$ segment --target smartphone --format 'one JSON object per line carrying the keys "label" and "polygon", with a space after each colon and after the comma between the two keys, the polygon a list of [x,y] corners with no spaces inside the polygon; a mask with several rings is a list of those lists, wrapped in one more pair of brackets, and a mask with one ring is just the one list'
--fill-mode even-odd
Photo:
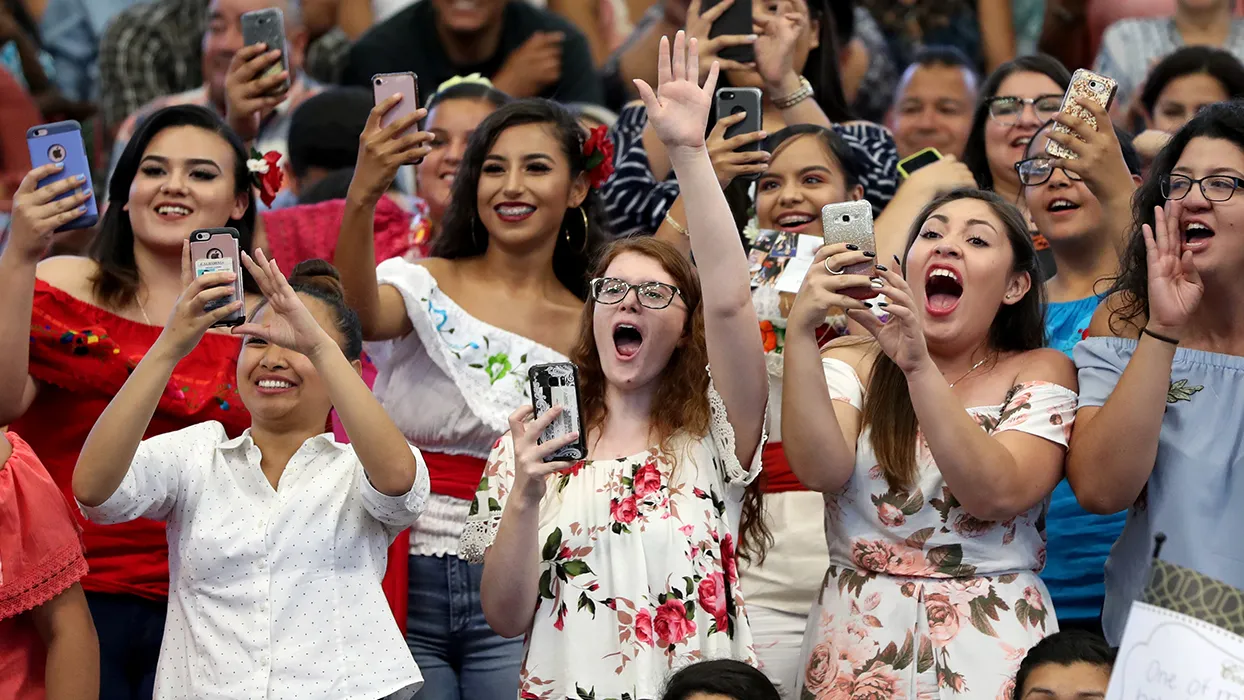
{"label": "smartphone", "polygon": [[[1117,80],[1083,69],[1079,69],[1072,75],[1072,80],[1062,102],[1060,112],[1075,115],[1086,121],[1095,129],[1097,128],[1096,120],[1091,114],[1074,102],[1075,97],[1085,97],[1099,104],[1104,109],[1108,109],[1117,89]],[[1047,140],[1046,152],[1054,157],[1066,159],[1079,158],[1073,151],[1051,140]],[[1050,131],[1066,134],[1073,134],[1071,129],[1059,123],[1055,123]]]}
{"label": "smartphone", "polygon": [[[741,35],[746,36],[755,33],[753,26],[752,0],[734,0],[733,4],[713,23],[709,33],[710,39],[723,35]],[[718,51],[719,58],[746,63],[755,62],[754,46],[750,44],[745,45],[725,47]],[[725,0],[704,0],[701,7],[702,14]]]}
{"label": "smartphone", "polygon": [[917,152],[900,161],[897,166],[897,170],[903,178],[908,178],[913,173],[921,168],[941,160],[943,156],[934,148],[929,147]]}
{"label": "smartphone", "polygon": [[[858,246],[860,251],[876,251],[871,204],[864,200],[859,200],[825,205],[822,210],[823,238],[825,244],[846,243]],[[872,275],[875,262],[870,261],[847,266],[842,272],[846,274],[855,274]],[[844,295],[859,299],[868,299],[877,295],[877,291],[871,287],[842,290]]]}
{"label": "smartphone", "polygon": [[[195,277],[212,272],[234,272],[237,276],[234,283],[234,292],[232,296],[209,302],[205,307],[205,311],[212,311],[239,299],[244,299],[238,230],[226,227],[194,230],[190,236],[190,253]],[[227,326],[231,327],[241,325],[245,320],[245,309],[241,308],[213,325],[213,327]]]}
{"label": "smartphone", "polygon": [[579,436],[575,442],[562,448],[545,458],[544,462],[559,461],[577,461],[587,458],[586,439],[582,424],[582,408],[578,389],[579,377],[577,368],[572,362],[535,365],[528,370],[534,411],[537,418],[554,407],[561,406],[562,412],[537,439],[538,445],[576,431]]}
{"label": "smartphone", "polygon": [[94,194],[90,167],[80,125],[77,121],[70,120],[35,126],[27,130],[26,136],[32,167],[36,168],[57,162],[64,166],[61,171],[40,180],[36,185],[41,188],[55,182],[80,175],[86,178],[79,190],[71,190],[55,198],[59,200],[72,196],[76,192],[84,189],[92,193],[90,199],[85,203],[86,212],[77,218],[57,228],[56,233],[95,226],[98,220],[98,208]]}
{"label": "smartphone", "polygon": [[[399,72],[395,73],[377,74],[372,77],[374,104],[378,104],[395,94],[402,94],[402,100],[383,117],[381,123],[382,128],[386,128],[400,119],[418,110],[418,98],[417,75],[412,72]],[[409,128],[403,135],[410,132]],[[417,129],[417,125],[410,128]]]}
{"label": "smartphone", "polygon": [[[286,49],[286,39],[283,12],[278,8],[266,8],[241,14],[241,26],[244,44],[249,45],[264,43],[269,51],[276,49],[281,51],[281,62],[272,65],[260,78],[264,78],[278,74],[282,71],[289,72],[289,61]],[[290,88],[290,82],[288,78],[270,93],[274,95],[283,93]]]}

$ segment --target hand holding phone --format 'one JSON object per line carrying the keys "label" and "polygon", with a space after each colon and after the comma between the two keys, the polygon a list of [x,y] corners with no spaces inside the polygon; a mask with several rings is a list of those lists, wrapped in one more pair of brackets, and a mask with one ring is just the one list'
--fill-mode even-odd
{"label": "hand holding phone", "polygon": [[578,389],[579,377],[577,368],[574,364],[567,362],[545,364],[532,366],[529,370],[530,387],[535,416],[537,420],[557,406],[561,411],[537,437],[536,444],[558,442],[572,433],[578,434],[573,441],[560,447],[543,457],[544,462],[586,459],[586,437],[583,432],[581,403]]}
{"label": "hand holding phone", "polygon": [[[825,205],[822,210],[823,237],[826,245],[839,244],[854,246],[854,252],[865,253],[875,253],[876,248],[874,236],[871,204],[865,200],[860,200]],[[841,270],[835,270],[834,274],[859,275],[873,275],[875,262],[872,257],[868,260],[850,265]],[[845,289],[842,293],[855,299],[867,299],[876,296],[878,292],[870,286]]]}
{"label": "hand holding phone", "polygon": [[[230,285],[225,291],[218,291],[206,301],[202,311],[210,313],[226,307],[232,308],[235,302],[244,301],[241,259],[237,230],[232,228],[199,229],[191,233],[187,249],[190,270],[194,279],[207,276],[214,280],[224,279],[223,275],[229,275]],[[245,321],[244,304],[239,304],[229,313],[215,319],[210,327],[237,326]]]}
{"label": "hand holding phone", "polygon": [[[382,128],[387,128],[402,118],[414,114],[419,108],[419,101],[417,77],[412,71],[395,73],[377,74],[372,77],[374,105],[378,105],[395,95],[401,95],[401,100],[383,115],[380,123]],[[404,136],[416,127],[412,125],[399,133]]]}
{"label": "hand holding phone", "polygon": [[[26,177],[14,198],[13,226],[26,225],[35,237],[45,237],[49,234],[90,227],[98,222],[98,213],[87,155],[79,124],[74,120],[30,127],[26,135],[29,153],[34,169]],[[24,203],[31,205],[19,211]],[[48,225],[54,226],[53,230],[46,230]]]}
{"label": "hand holding phone", "polygon": [[215,270],[196,275],[191,252],[192,240],[183,241],[182,264],[182,281],[185,286],[156,342],[156,346],[170,349],[179,360],[190,354],[208,330],[213,327],[224,325],[223,321],[230,316],[242,313],[243,301],[232,299],[235,292],[235,283],[240,286],[240,280],[232,270]]}
{"label": "hand holding phone", "polygon": [[702,0],[699,15],[692,15],[689,11],[686,23],[687,35],[698,39],[699,46],[701,77],[706,73],[713,60],[718,60],[721,71],[734,70],[750,70],[756,59],[754,50],[752,4],[751,0]]}
{"label": "hand holding phone", "polygon": [[[1072,80],[1064,97],[1060,112],[1076,116],[1088,123],[1093,129],[1097,129],[1096,117],[1075,102],[1077,97],[1085,98],[1097,103],[1104,111],[1108,110],[1117,89],[1117,81],[1109,77],[1100,75],[1084,69],[1079,69],[1072,75]],[[1056,158],[1075,159],[1079,157],[1075,152],[1049,138],[1045,151]],[[1060,123],[1055,123],[1051,128],[1051,132],[1069,135],[1075,134],[1072,129]]]}
{"label": "hand holding phone", "polygon": [[898,163],[897,168],[898,172],[904,179],[908,178],[919,169],[937,162],[941,160],[942,156],[938,150],[930,147],[921,150],[903,159]]}
{"label": "hand holding phone", "polygon": [[431,133],[417,130],[418,121],[426,115],[426,110],[421,108],[397,119],[387,127],[382,126],[386,114],[405,101],[405,96],[399,101],[396,95],[390,95],[372,109],[360,140],[360,147],[353,176],[351,180],[347,200],[373,207],[392,185],[401,166],[419,163],[431,150],[431,143],[436,137]]}
{"label": "hand holding phone", "polygon": [[[723,187],[736,178],[755,179],[764,171],[769,157],[761,152],[764,135],[762,131],[762,92],[756,88],[719,88],[715,95],[715,111],[717,123],[710,134],[708,146],[719,181],[725,180]],[[715,134],[719,139],[714,141]],[[724,129],[718,130],[724,124]]]}
{"label": "hand holding phone", "polygon": [[280,57],[275,50],[267,50],[264,44],[252,44],[244,47],[234,54],[225,78],[226,121],[245,142],[254,141],[258,136],[263,116],[270,113],[287,99],[286,89],[281,86],[288,81],[288,73],[281,71],[273,75],[267,73],[272,66],[280,67]]}
{"label": "hand holding phone", "polygon": [[287,92],[291,84],[289,59],[286,50],[286,39],[283,12],[278,8],[265,8],[242,14],[240,19],[244,45],[249,46],[263,45],[269,55],[277,51],[276,60],[269,59],[265,60],[262,73],[256,75],[272,96]]}

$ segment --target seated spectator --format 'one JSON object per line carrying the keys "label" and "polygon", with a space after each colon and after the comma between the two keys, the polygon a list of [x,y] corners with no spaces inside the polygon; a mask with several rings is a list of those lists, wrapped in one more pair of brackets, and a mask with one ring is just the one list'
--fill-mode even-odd
{"label": "seated spectator", "polygon": [[94,102],[100,99],[99,53],[102,38],[109,23],[118,14],[140,0],[49,0],[40,21],[40,32],[44,48],[52,58],[55,72],[54,80],[63,94],[69,99]]}
{"label": "seated spectator", "polygon": [[1146,74],[1157,61],[1184,45],[1202,45],[1221,48],[1244,60],[1244,18],[1233,17],[1234,0],[1198,0],[1176,3],[1173,15],[1119,20],[1105,31],[1094,65],[1094,70],[1114,78],[1119,84],[1114,103],[1117,108],[1124,109],[1131,103],[1144,80]]}
{"label": "seated spectator", "polygon": [[781,700],[778,692],[764,674],[755,668],[743,662],[729,659],[715,659],[690,665],[675,673],[668,682],[661,700]]}
{"label": "seated spectator", "polygon": [[1210,47],[1198,46],[1179,49],[1158,63],[1150,73],[1134,108],[1145,130],[1136,137],[1137,147],[1145,162],[1151,162],[1173,134],[1209,104],[1244,97],[1244,65],[1228,52]]}
{"label": "seated spectator", "polygon": [[900,80],[886,124],[894,135],[900,158],[904,158],[926,148],[935,148],[944,156],[949,154],[961,159],[971,129],[979,79],[966,56],[953,47],[928,47],[918,52]]}
{"label": "seated spectator", "polygon": [[373,74],[412,70],[424,85],[437,85],[456,75],[478,73],[492,80],[496,88],[514,97],[542,96],[564,102],[603,103],[603,93],[586,39],[571,23],[551,12],[535,8],[520,0],[464,3],[453,0],[430,0],[413,4],[368,32],[352,47],[342,83],[367,86]]}
{"label": "seated spectator", "polygon": [[[336,88],[314,95],[303,102],[290,116],[287,146],[288,156],[283,163],[288,189],[289,201],[302,203],[302,196],[307,190],[332,172],[342,169],[352,169],[357,157],[358,143],[373,105],[373,96],[369,91],[358,88]],[[278,201],[286,197],[284,191]]]}
{"label": "seated spectator", "polygon": [[124,149],[139,122],[152,112],[171,105],[191,104],[209,107],[224,117],[227,110],[226,79],[235,54],[243,48],[240,17],[246,12],[271,7],[283,10],[290,70],[291,86],[281,102],[262,117],[256,134],[243,134],[233,118],[230,123],[243,139],[252,143],[259,152],[277,151],[286,155],[291,114],[302,102],[320,92],[321,87],[302,73],[301,69],[306,47],[306,33],[302,23],[297,0],[210,0],[208,30],[201,36],[203,85],[184,92],[157,98],[127,118],[118,131],[113,149],[113,164]]}
{"label": "seated spectator", "polygon": [[1009,700],[1079,700],[1085,698],[1100,698],[1105,696],[1116,654],[1099,635],[1077,630],[1067,630],[1050,635],[1031,648],[1021,663],[1013,683],[1013,691],[1010,695],[1001,694],[998,698]]}

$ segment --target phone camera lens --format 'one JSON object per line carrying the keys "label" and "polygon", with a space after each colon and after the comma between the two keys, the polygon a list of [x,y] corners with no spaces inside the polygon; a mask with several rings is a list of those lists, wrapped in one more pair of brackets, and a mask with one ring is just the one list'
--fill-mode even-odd
{"label": "phone camera lens", "polygon": [[851,216],[843,214],[845,215],[842,215],[841,220],[843,223],[847,223],[850,221],[850,217]]}
{"label": "phone camera lens", "polygon": [[380,86],[383,82],[381,78],[375,78],[373,83],[377,86]]}
{"label": "phone camera lens", "polygon": [[735,98],[735,93],[731,92],[732,91],[728,91],[723,93],[723,97],[728,100],[731,100]]}
{"label": "phone camera lens", "polygon": [[48,151],[48,156],[51,161],[55,163],[59,163],[64,161],[66,157],[66,152],[63,146],[58,144],[50,147]]}

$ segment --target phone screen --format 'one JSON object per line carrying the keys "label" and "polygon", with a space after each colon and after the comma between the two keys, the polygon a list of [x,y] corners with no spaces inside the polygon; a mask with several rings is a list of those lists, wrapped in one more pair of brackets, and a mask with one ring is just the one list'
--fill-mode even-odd
{"label": "phone screen", "polygon": [[943,158],[937,150],[931,148],[927,148],[910,156],[899,163],[899,170],[905,177],[909,177],[914,172],[926,166],[937,162]]}

